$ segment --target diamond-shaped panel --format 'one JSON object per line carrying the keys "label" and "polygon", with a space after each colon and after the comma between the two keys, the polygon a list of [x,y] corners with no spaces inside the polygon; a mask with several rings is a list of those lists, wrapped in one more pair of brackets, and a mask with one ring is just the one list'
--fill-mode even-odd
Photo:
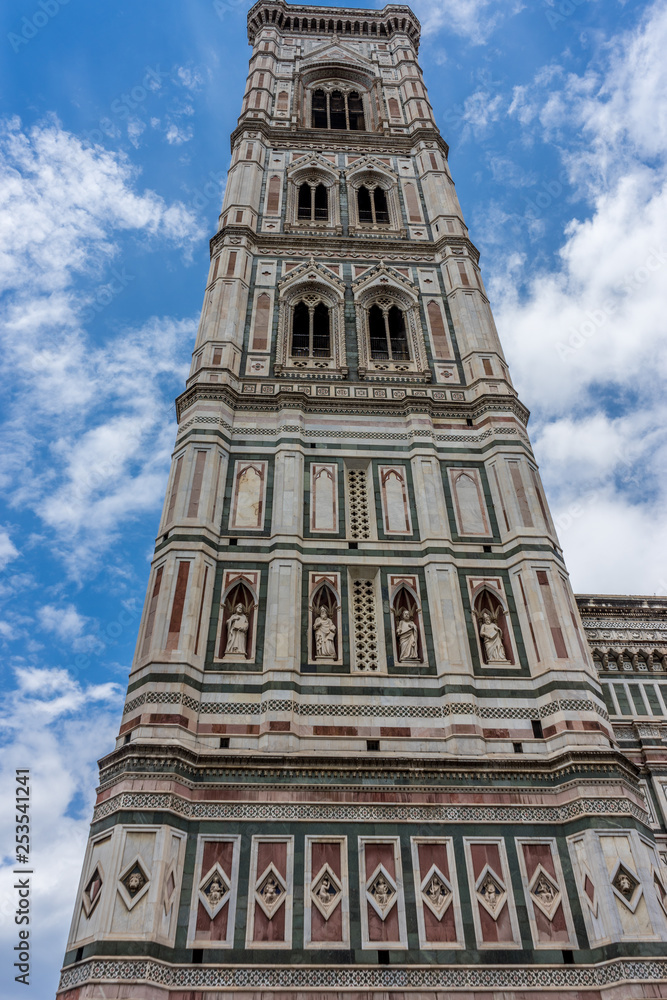
{"label": "diamond-shaped panel", "polygon": [[337,877],[329,865],[325,864],[320,870],[313,881],[311,887],[311,899],[325,920],[328,920],[342,898],[342,887]]}

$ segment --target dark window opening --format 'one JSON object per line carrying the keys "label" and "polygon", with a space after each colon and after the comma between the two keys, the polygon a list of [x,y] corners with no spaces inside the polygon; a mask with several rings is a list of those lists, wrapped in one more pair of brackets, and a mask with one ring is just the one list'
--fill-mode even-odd
{"label": "dark window opening", "polygon": [[313,92],[311,107],[311,122],[312,128],[361,131],[365,130],[365,123],[362,97],[357,91],[343,92],[336,90],[329,93],[323,90],[319,89]]}
{"label": "dark window opening", "polygon": [[389,965],[389,952],[385,950],[379,950],[378,953],[378,964],[385,965]]}
{"label": "dark window opening", "polygon": [[366,741],[367,747],[367,751],[379,751],[380,747],[379,744],[379,740],[375,739],[370,739]]}
{"label": "dark window opening", "polygon": [[404,314],[397,306],[391,306],[387,311],[374,304],[369,311],[369,327],[371,356],[373,360],[408,361],[410,358]]}
{"label": "dark window opening", "polygon": [[540,720],[531,720],[531,724],[534,738],[539,739],[544,739],[542,724]]}
{"label": "dark window opening", "polygon": [[238,538],[229,538],[228,544],[231,546],[237,546],[238,542]]}
{"label": "dark window opening", "polygon": [[299,220],[314,221],[326,221],[328,217],[328,195],[326,187],[321,183],[316,186],[308,183],[302,183],[298,191],[298,201],[297,216]]}
{"label": "dark window opening", "polygon": [[75,958],[75,962],[77,963],[82,961],[83,957],[83,947],[79,947],[76,949]]}
{"label": "dark window opening", "polygon": [[292,357],[318,358],[330,358],[331,352],[330,319],[328,307],[321,302],[314,306],[309,306],[303,302],[298,302],[293,311],[291,353]]}
{"label": "dark window opening", "polygon": [[203,949],[193,949],[192,954],[192,964],[202,964],[203,960]]}
{"label": "dark window opening", "polygon": [[359,218],[359,223],[366,223],[386,225],[390,222],[386,194],[383,188],[377,186],[371,189],[363,185],[358,189],[357,198]]}
{"label": "dark window opening", "polygon": [[523,747],[521,742],[514,742],[513,745],[513,750],[515,754],[522,754],[523,752]]}
{"label": "dark window opening", "polygon": [[230,745],[230,737],[221,737],[219,741],[219,749],[229,749]]}

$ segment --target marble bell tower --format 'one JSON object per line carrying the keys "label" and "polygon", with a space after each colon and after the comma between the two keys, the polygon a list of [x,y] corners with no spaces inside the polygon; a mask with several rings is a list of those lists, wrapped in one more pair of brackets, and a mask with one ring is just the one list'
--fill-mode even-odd
{"label": "marble bell tower", "polygon": [[190,375],[177,403],[178,431],[122,723],[115,748],[100,763],[100,785],[61,978],[60,1000],[279,1000],[443,1000],[450,997],[667,998],[667,890],[635,764],[617,748],[526,429],[528,414],[513,386],[433,111],[417,58],[421,26],[405,5],[367,11],[260,0],[247,14],[251,56],[218,231],[211,240],[211,258]]}

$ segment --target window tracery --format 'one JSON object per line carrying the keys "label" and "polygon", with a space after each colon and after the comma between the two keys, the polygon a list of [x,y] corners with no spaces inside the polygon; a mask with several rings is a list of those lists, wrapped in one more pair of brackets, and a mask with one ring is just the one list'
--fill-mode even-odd
{"label": "window tracery", "polygon": [[357,90],[349,88],[342,84],[336,84],[318,88],[312,91],[311,100],[311,127],[318,129],[356,131],[365,131],[365,117],[362,94]]}

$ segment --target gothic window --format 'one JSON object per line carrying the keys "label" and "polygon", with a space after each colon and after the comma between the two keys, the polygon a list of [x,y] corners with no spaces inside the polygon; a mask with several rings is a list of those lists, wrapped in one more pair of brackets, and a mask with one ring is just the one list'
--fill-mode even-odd
{"label": "gothic window", "polygon": [[405,361],[410,360],[404,312],[395,305],[380,306],[376,304],[370,307],[368,316],[370,343],[370,353],[373,360]]}
{"label": "gothic window", "polygon": [[329,216],[327,188],[321,183],[316,185],[305,182],[300,185],[298,192],[298,205],[297,216],[299,220],[314,221],[327,221]]}
{"label": "gothic window", "polygon": [[331,354],[330,321],[329,309],[321,302],[314,304],[308,304],[303,301],[299,301],[294,308],[292,315],[292,326],[291,353],[292,357],[311,358],[329,358]]}
{"label": "gothic window", "polygon": [[320,129],[351,130],[361,131],[365,130],[365,122],[362,96],[356,91],[349,91],[335,90],[327,91],[319,89],[312,92],[311,119],[312,127]]}
{"label": "gothic window", "polygon": [[358,189],[357,198],[358,202],[359,222],[385,225],[390,223],[386,194],[381,186],[369,187],[363,185]]}

